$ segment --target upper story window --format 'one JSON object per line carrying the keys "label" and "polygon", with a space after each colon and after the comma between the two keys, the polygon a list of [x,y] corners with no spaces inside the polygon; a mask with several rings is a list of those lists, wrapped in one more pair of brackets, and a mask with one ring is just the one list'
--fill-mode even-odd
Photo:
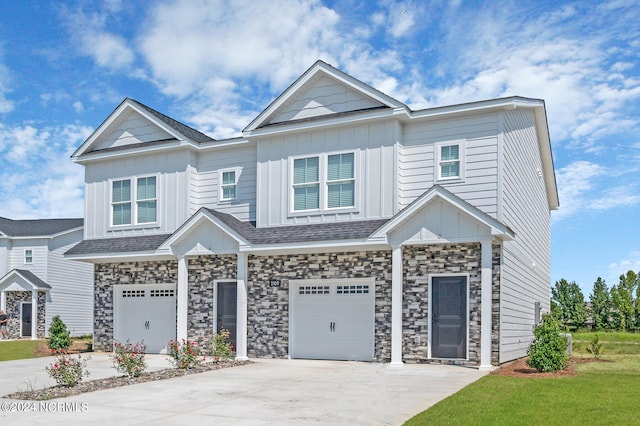
{"label": "upper story window", "polygon": [[320,189],[319,174],[319,157],[309,157],[309,158],[294,159],[293,172],[293,186],[294,196],[293,209],[296,211],[318,209],[320,205],[319,198]]}
{"label": "upper story window", "polygon": [[327,208],[351,207],[354,206],[355,197],[354,196],[355,189],[354,166],[354,153],[344,153],[346,154],[328,155],[327,190]]}
{"label": "upper story window", "polygon": [[236,199],[237,195],[237,182],[239,174],[237,169],[231,170],[221,170],[219,178],[220,180],[220,200],[231,200]]}
{"label": "upper story window", "polygon": [[[139,224],[153,223],[157,221],[157,179],[154,175],[149,177],[144,177],[112,181],[112,197],[111,201],[112,209],[112,226]],[[135,217],[135,223],[132,222]]]}
{"label": "upper story window", "polygon": [[24,263],[27,264],[32,264],[33,262],[33,251],[30,249],[26,249],[24,252]]}
{"label": "upper story window", "polygon": [[438,166],[437,169],[437,180],[450,180],[463,179],[464,168],[463,159],[464,147],[462,143],[445,143],[437,145]]}

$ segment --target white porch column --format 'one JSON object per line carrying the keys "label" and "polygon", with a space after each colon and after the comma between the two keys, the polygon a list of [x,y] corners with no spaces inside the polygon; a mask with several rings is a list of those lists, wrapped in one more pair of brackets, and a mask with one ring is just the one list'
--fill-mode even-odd
{"label": "white porch column", "polygon": [[491,337],[492,331],[492,244],[490,240],[481,241],[481,337],[480,360],[480,369],[491,369],[491,346],[492,341]]}
{"label": "white porch column", "polygon": [[0,310],[2,310],[6,312],[6,295],[5,291],[1,291],[3,292],[0,292]]}
{"label": "white porch column", "polygon": [[247,268],[247,254],[243,252],[239,252],[237,256],[237,291],[236,334],[236,361],[248,360],[247,353]]}
{"label": "white porch column", "polygon": [[402,246],[392,246],[392,295],[391,318],[391,365],[402,365],[402,312],[403,298],[402,287],[403,275]]}
{"label": "white porch column", "polygon": [[31,290],[31,304],[32,308],[31,317],[32,315],[31,322],[31,340],[36,340],[37,338],[38,311],[38,303],[37,290]]}
{"label": "white porch column", "polygon": [[188,335],[187,315],[188,309],[188,259],[184,256],[178,256],[178,269],[177,292],[177,307],[176,330],[176,340],[187,339]]}

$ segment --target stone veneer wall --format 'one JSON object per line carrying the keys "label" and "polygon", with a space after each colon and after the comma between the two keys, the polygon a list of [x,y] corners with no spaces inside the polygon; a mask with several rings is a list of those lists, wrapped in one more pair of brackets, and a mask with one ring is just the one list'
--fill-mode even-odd
{"label": "stone veneer wall", "polygon": [[[428,275],[438,273],[469,274],[469,322],[468,361],[451,361],[456,363],[477,366],[480,360],[481,308],[481,243],[471,244],[451,244],[420,246],[408,246],[403,248],[404,295],[403,304],[403,361],[408,362],[444,362],[439,360],[428,360],[428,330],[430,315],[428,311],[429,286]],[[492,299],[492,362],[497,362],[499,338],[499,284],[500,246],[493,246]]]}
{"label": "stone veneer wall", "polygon": [[[274,256],[248,256],[248,356],[255,357],[286,358],[288,354],[289,310],[289,279],[300,279],[355,278],[374,277],[376,290],[375,297],[375,326],[374,359],[378,361],[390,361],[391,323],[391,283],[392,263],[390,251],[376,251],[374,252],[352,252]],[[270,287],[268,281],[274,279],[281,280],[281,287]]]}
{"label": "stone veneer wall", "polygon": [[94,349],[101,351],[112,351],[113,343],[113,285],[124,284],[144,284],[177,283],[177,261],[154,261],[148,262],[112,263],[95,265],[94,294]]}
{"label": "stone veneer wall", "polygon": [[199,345],[203,345],[208,337],[213,333],[214,321],[213,315],[214,309],[214,280],[226,280],[235,281],[237,277],[237,255],[227,255],[225,256],[203,256],[196,258],[189,258],[188,263],[188,309],[187,313],[188,339],[197,341]]}
{"label": "stone veneer wall", "polygon": [[[31,302],[31,291],[8,291],[6,294],[6,313],[9,317],[9,321],[7,327],[7,333],[9,337],[16,339],[21,337],[21,302]],[[37,291],[37,306],[35,310],[32,305],[32,310],[37,312],[36,321],[37,319],[36,334],[36,338],[44,338],[46,332],[45,328],[46,312],[46,292],[42,291]]]}

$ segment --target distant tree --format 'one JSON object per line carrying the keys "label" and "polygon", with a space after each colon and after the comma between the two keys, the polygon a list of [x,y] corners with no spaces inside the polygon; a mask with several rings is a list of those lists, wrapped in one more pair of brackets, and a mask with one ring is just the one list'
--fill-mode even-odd
{"label": "distant tree", "polygon": [[613,311],[614,327],[619,330],[631,330],[636,326],[635,322],[636,304],[637,300],[634,300],[634,296],[637,292],[638,282],[638,275],[630,270],[625,274],[619,276],[620,281],[618,285],[611,288],[611,300]]}
{"label": "distant tree", "polygon": [[570,330],[576,330],[584,327],[586,319],[585,301],[584,296],[579,286],[574,282],[569,283],[566,279],[562,279],[557,281],[552,289],[552,301],[558,305],[558,313],[557,317],[560,322]]}
{"label": "distant tree", "polygon": [[611,328],[610,317],[611,319],[611,299],[608,287],[605,281],[599,276],[593,286],[592,292],[590,295],[591,306],[588,310],[588,314],[591,318],[593,322],[593,328],[597,331],[607,330]]}

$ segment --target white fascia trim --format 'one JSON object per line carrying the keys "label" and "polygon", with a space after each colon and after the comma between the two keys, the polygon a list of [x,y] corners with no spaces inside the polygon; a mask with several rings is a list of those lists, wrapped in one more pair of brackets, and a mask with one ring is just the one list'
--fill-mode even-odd
{"label": "white fascia trim", "polygon": [[508,97],[461,104],[430,108],[411,112],[410,119],[429,118],[438,118],[442,116],[456,114],[464,114],[480,112],[489,110],[506,109],[514,109],[518,107],[538,108],[544,105],[543,100],[517,97]]}
{"label": "white fascia trim", "polygon": [[64,258],[69,260],[80,261],[90,263],[109,263],[127,261],[158,260],[175,260],[176,256],[172,255],[168,250],[158,250],[156,251],[126,252],[110,253],[90,254],[86,255],[82,254],[76,255],[65,255]]}
{"label": "white fascia trim", "polygon": [[346,240],[342,241],[328,241],[301,243],[261,245],[240,245],[239,251],[255,254],[299,253],[303,252],[307,253],[316,252],[337,251],[336,249],[349,251],[366,250],[370,251],[382,249],[386,250],[390,250],[390,245],[385,242],[378,240],[369,241],[357,240]]}
{"label": "white fascia trim", "polygon": [[78,227],[63,231],[55,234],[38,235],[28,236],[17,236],[5,237],[4,235],[0,235],[0,238],[4,238],[14,240],[21,240],[44,239],[51,239],[59,237],[79,230],[83,230],[83,227]]}
{"label": "white fascia trim", "polygon": [[543,101],[542,105],[534,109],[534,113],[541,157],[549,207],[552,210],[557,210],[559,207],[559,200],[555,173],[553,156],[552,152],[545,107]]}
{"label": "white fascia trim", "polygon": [[158,151],[164,151],[177,150],[182,148],[197,149],[197,145],[195,142],[188,140],[178,140],[171,142],[167,142],[160,144],[153,144],[152,142],[147,146],[140,146],[133,148],[125,149],[126,146],[121,150],[103,152],[99,151],[91,152],[80,157],[72,157],[72,161],[79,164],[83,164],[108,159],[116,159],[122,157],[127,157],[137,155],[146,154]]}

